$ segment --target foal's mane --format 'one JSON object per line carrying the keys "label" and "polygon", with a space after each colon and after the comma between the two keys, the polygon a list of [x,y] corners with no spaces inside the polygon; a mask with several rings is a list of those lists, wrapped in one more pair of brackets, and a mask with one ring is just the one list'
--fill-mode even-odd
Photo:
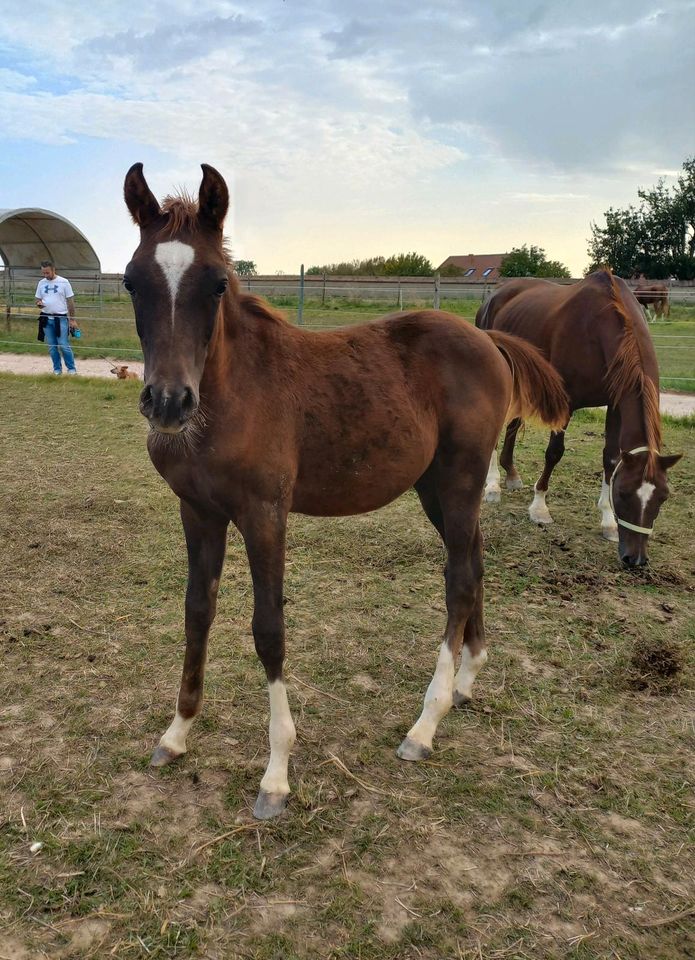
{"label": "foal's mane", "polygon": [[604,274],[610,282],[611,305],[621,320],[624,332],[615,355],[611,361],[606,374],[606,382],[613,405],[617,406],[627,394],[633,392],[642,398],[646,444],[650,448],[649,464],[661,446],[661,426],[658,389],[651,377],[646,373],[641,338],[635,328],[633,315],[626,307],[619,287],[612,273],[607,270]]}

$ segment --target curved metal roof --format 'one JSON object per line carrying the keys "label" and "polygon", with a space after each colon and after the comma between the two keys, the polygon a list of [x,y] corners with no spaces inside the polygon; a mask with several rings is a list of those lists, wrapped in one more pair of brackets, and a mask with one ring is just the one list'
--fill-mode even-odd
{"label": "curved metal roof", "polygon": [[79,270],[101,272],[99,258],[84,234],[73,224],[65,218],[53,212],[38,208],[0,209],[0,255],[6,267],[37,270],[42,259],[53,259],[59,272]]}

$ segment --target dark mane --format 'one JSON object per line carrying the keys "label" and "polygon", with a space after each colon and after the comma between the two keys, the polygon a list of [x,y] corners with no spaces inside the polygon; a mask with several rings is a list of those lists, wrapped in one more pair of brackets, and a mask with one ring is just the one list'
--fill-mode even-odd
{"label": "dark mane", "polygon": [[647,445],[655,453],[650,454],[650,461],[661,446],[661,426],[658,387],[646,372],[645,361],[640,340],[635,330],[633,317],[627,309],[616,280],[610,271],[604,271],[610,283],[612,305],[622,322],[624,333],[617,351],[606,373],[606,382],[613,404],[617,406],[625,395],[634,392],[642,398],[645,430]]}

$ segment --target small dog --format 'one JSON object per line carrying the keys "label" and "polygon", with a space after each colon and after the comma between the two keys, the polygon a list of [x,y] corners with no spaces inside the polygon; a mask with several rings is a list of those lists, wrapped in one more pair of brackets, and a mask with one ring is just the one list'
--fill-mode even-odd
{"label": "small dog", "polygon": [[129,371],[128,365],[118,365],[110,369],[110,372],[115,375],[119,379],[140,379],[137,373],[133,371]]}

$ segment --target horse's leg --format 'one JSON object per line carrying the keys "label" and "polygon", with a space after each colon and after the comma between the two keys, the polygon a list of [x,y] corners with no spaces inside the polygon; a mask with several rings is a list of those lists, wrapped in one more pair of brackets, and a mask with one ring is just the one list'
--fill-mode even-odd
{"label": "horse's leg", "polygon": [[514,451],[517,435],[522,423],[521,418],[514,418],[507,426],[503,448],[500,457],[500,463],[506,473],[506,478],[505,485],[508,490],[517,490],[523,488],[523,483],[514,463]]}
{"label": "horse's leg", "polygon": [[445,498],[440,494],[445,523],[448,559],[445,572],[446,582],[447,624],[435,671],[425,696],[422,713],[398,748],[397,755],[402,759],[414,761],[424,759],[431,755],[433,738],[439,723],[451,708],[454,698],[455,662],[461,648],[466,624],[478,601],[482,602],[482,544],[478,521],[479,507],[471,501],[478,498],[484,475],[484,470],[474,485],[475,493],[471,496],[470,475],[463,489],[451,490]]}
{"label": "horse's leg", "polygon": [[265,509],[256,511],[244,521],[242,528],[253,582],[254,608],[252,627],[256,651],[266,671],[270,704],[270,720],[269,724],[270,758],[253,811],[256,819],[269,819],[283,813],[290,791],[288,780],[288,764],[290,752],[297,737],[289,706],[283,674],[285,651],[285,639],[283,590],[287,512],[285,508],[263,504]]}
{"label": "horse's leg", "polygon": [[485,502],[496,503],[501,502],[501,496],[500,475],[498,463],[498,456],[496,448],[492,452],[486,479],[483,498]]}
{"label": "horse's leg", "polygon": [[605,429],[605,442],[603,452],[603,466],[601,492],[597,505],[601,513],[601,526],[603,538],[616,543],[619,539],[617,522],[610,504],[609,488],[610,480],[618,459],[620,426],[621,425],[620,414],[618,410],[609,406],[606,414]]}
{"label": "horse's leg", "polygon": [[179,690],[174,720],[162,737],[151,758],[151,765],[157,767],[165,765],[186,752],[186,738],[194,718],[200,711],[202,703],[203,683],[209,631],[215,616],[217,595],[226,546],[227,521],[201,513],[182,500],[179,506],[187,544],[189,570],[185,606],[185,623],[186,645],[182,678]]}
{"label": "horse's leg", "polygon": [[[476,676],[487,660],[488,656],[486,646],[483,606],[484,596],[484,587],[481,572],[481,579],[477,590],[473,607],[466,623],[460,665],[454,681],[453,700],[454,706],[459,707],[469,702],[472,698],[472,689]],[[483,538],[479,529],[477,548],[479,554],[478,563],[482,572],[483,564]]]}
{"label": "horse's leg", "polygon": [[433,471],[431,467],[419,478],[414,485],[422,506],[428,518],[438,532],[443,541],[445,541],[444,520],[440,502],[436,489]]}
{"label": "horse's leg", "polygon": [[550,477],[554,468],[563,456],[565,447],[564,438],[567,424],[563,430],[551,432],[545,455],[545,466],[542,474],[534,488],[534,498],[529,508],[529,516],[532,522],[539,524],[551,524],[553,520],[546,504],[546,498]]}

